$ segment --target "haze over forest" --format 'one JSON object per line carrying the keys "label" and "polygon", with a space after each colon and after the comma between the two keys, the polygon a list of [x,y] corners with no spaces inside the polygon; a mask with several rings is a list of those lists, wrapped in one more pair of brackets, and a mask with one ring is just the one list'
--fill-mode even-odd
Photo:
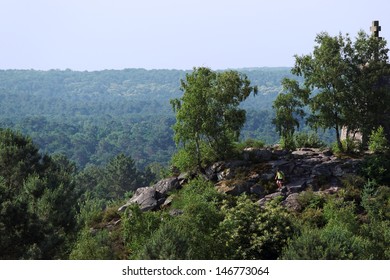
{"label": "haze over forest", "polygon": [[[167,165],[175,148],[171,126],[175,123],[174,114],[169,101],[182,95],[180,88],[180,82],[188,71],[178,70],[160,70],[126,69],[88,72],[52,70],[48,71],[22,70],[0,70],[0,126],[12,128],[32,137],[33,141],[47,154],[62,153],[82,168],[87,164],[103,164],[120,152],[132,157],[141,169],[152,163]],[[258,95],[249,97],[241,106],[247,110],[247,120],[242,132],[242,139],[256,138],[270,144],[278,143],[279,137],[272,123],[274,115],[271,104],[281,90],[281,80],[285,77],[292,77],[289,68],[252,68],[240,70],[260,89]],[[324,139],[329,142],[334,140],[329,137]]]}

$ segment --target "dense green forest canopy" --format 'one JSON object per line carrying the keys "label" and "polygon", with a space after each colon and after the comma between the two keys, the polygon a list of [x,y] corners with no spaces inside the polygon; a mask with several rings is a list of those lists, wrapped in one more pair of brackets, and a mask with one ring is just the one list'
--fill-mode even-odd
{"label": "dense green forest canopy", "polygon": [[[0,127],[12,128],[32,137],[33,141],[46,153],[62,153],[82,168],[88,164],[104,164],[120,152],[133,157],[138,167],[143,168],[153,163],[166,165],[175,149],[172,127],[175,121],[174,114],[168,100],[181,97],[180,82],[191,71],[169,70],[126,69],[85,72],[53,70],[47,71],[25,70],[0,70]],[[259,92],[258,96],[251,96],[240,105],[247,111],[247,120],[241,133],[243,138],[257,138],[271,144],[278,141],[278,136],[272,123],[272,103],[281,89],[281,80],[286,77],[292,78],[289,68],[253,68],[238,70],[247,76],[252,85],[258,86]]]}

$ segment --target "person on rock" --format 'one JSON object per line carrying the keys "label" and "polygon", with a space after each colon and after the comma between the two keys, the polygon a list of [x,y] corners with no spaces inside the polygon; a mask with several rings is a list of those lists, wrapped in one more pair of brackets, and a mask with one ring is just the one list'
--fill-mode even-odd
{"label": "person on rock", "polygon": [[283,184],[285,177],[284,173],[278,168],[276,170],[276,175],[275,177],[276,183],[278,187],[278,191],[283,189]]}

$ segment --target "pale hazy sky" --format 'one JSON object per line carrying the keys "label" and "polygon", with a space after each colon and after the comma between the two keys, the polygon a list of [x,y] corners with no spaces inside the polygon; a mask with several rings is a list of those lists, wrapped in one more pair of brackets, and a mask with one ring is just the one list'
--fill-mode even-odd
{"label": "pale hazy sky", "polygon": [[191,69],[195,66],[205,66],[217,69],[270,66],[293,66],[294,62],[293,54],[307,54],[313,51],[315,35],[322,31],[326,31],[332,35],[349,33],[353,38],[361,28],[369,34],[372,20],[379,20],[382,27],[381,35],[390,43],[390,0],[256,0],[127,0],[0,0],[0,69],[54,69],[91,70],[134,68],[159,69]]}

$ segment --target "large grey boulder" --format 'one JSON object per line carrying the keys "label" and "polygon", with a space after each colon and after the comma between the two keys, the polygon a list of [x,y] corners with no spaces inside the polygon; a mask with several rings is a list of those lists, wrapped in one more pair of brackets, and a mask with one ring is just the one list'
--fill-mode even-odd
{"label": "large grey boulder", "polygon": [[118,211],[122,212],[130,205],[135,203],[139,205],[140,209],[143,211],[157,210],[165,201],[168,196],[168,193],[173,190],[179,189],[181,186],[178,179],[175,177],[169,178],[161,180],[154,185],[149,187],[138,188],[131,199],[124,205],[119,208]]}
{"label": "large grey boulder", "polygon": [[210,166],[205,169],[205,174],[207,179],[215,182],[219,181],[233,178],[235,175],[235,171],[237,168],[241,168],[249,166],[251,164],[247,161],[243,160],[233,160],[229,161],[221,161],[217,162]]}
{"label": "large grey boulder", "polygon": [[267,195],[259,200],[257,202],[258,205],[263,208],[267,203],[268,202],[276,198],[280,197],[284,198],[286,196],[281,192],[276,192]]}
{"label": "large grey boulder", "polygon": [[299,193],[295,193],[288,195],[288,197],[283,201],[282,205],[284,205],[288,209],[294,211],[300,211],[302,208],[301,204],[300,204],[298,199],[299,195]]}
{"label": "large grey boulder", "polygon": [[173,190],[181,188],[180,187],[180,186],[178,178],[174,177],[170,178],[169,178],[161,180],[151,187],[155,189],[158,192],[163,195],[165,195],[169,192]]}

